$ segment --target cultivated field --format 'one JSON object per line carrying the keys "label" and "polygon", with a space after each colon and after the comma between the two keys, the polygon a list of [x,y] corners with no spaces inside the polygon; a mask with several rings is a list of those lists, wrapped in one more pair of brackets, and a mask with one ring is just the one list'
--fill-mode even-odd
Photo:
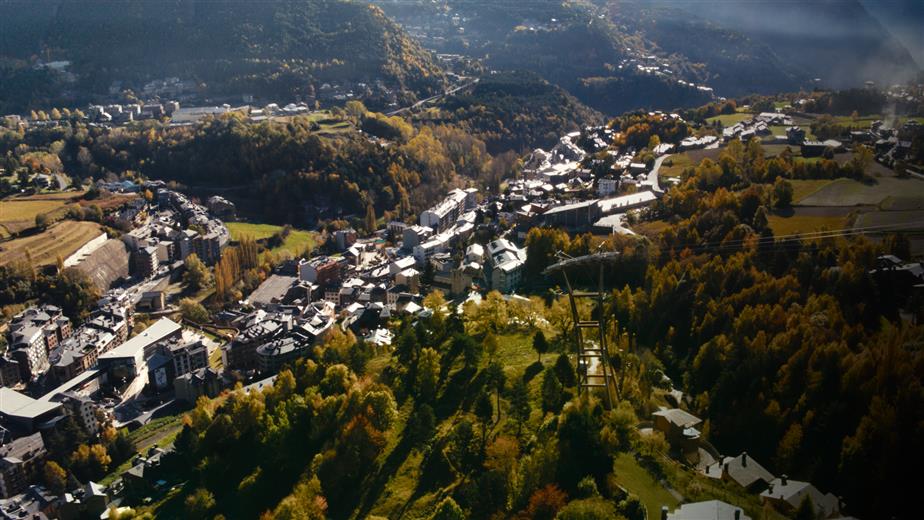
{"label": "cultivated field", "polygon": [[27,250],[32,258],[33,264],[37,266],[54,264],[59,256],[63,259],[72,254],[89,241],[103,232],[99,224],[90,222],[65,220],[53,225],[44,232],[21,238],[0,242],[0,266],[18,260],[25,260]]}
{"label": "cultivated field", "polygon": [[95,205],[101,208],[105,212],[117,208],[139,196],[135,194],[131,194],[115,193],[108,196],[89,200],[80,200],[79,204],[84,207],[87,207]]}
{"label": "cultivated field", "polygon": [[798,203],[807,197],[813,194],[825,186],[834,181],[831,180],[790,180],[794,190],[793,197],[793,202]]}
{"label": "cultivated field", "polygon": [[892,197],[924,196],[924,182],[916,179],[901,179],[890,177],[878,178],[876,184],[866,184],[848,179],[838,179],[828,184],[800,201],[799,206],[839,206],[878,205],[886,199]]}
{"label": "cultivated field", "polygon": [[775,236],[779,237],[787,235],[810,233],[820,231],[827,231],[843,229],[847,227],[849,217],[845,214],[840,215],[836,214],[829,215],[801,213],[798,209],[792,215],[779,215],[775,214],[768,217],[768,223]]}
{"label": "cultivated field", "polygon": [[906,196],[897,196],[889,197],[882,201],[879,208],[885,211],[899,211],[924,210],[924,195],[920,195],[916,196],[912,195]]}
{"label": "cultivated field", "polygon": [[877,211],[866,213],[859,215],[854,227],[859,228],[895,226],[899,226],[903,229],[909,230],[924,230],[924,210],[913,210],[909,211]]}
{"label": "cultivated field", "polygon": [[52,220],[63,215],[66,206],[81,196],[82,192],[63,192],[57,193],[42,194],[23,197],[11,197],[0,201],[0,237],[5,237],[25,230],[34,227],[36,215],[45,214]]}

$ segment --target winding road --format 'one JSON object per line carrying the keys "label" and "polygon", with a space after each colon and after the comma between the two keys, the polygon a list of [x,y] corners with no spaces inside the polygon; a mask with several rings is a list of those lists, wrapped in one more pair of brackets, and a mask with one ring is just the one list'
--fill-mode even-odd
{"label": "winding road", "polygon": [[664,161],[673,155],[667,154],[656,159],[653,169],[648,175],[646,179],[642,184],[644,186],[649,186],[653,192],[659,196],[663,195],[664,192],[659,183],[659,171]]}

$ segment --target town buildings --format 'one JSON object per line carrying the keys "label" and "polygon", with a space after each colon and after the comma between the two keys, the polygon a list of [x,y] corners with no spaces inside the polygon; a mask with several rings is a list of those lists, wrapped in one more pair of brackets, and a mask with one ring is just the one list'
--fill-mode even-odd
{"label": "town buildings", "polygon": [[53,305],[41,305],[43,306],[29,308],[14,316],[10,324],[10,332],[9,349],[13,358],[18,361],[22,380],[30,380],[36,378],[46,372],[49,368],[49,351],[56,348],[59,343],[71,335],[71,327],[70,320],[64,316],[61,309]]}
{"label": "town buildings", "polygon": [[41,434],[37,433],[19,438],[0,446],[0,497],[8,498],[24,491],[35,478],[41,469],[47,454]]}
{"label": "town buildings", "polygon": [[477,190],[473,189],[464,190],[458,189],[453,189],[443,200],[433,207],[422,212],[419,218],[421,226],[428,227],[438,232],[446,229],[454,224],[466,209],[471,209],[476,203]]}

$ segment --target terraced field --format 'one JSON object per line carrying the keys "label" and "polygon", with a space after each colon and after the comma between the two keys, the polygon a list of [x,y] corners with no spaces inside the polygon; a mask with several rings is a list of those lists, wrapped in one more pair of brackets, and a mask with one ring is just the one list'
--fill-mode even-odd
{"label": "terraced field", "polygon": [[51,220],[63,216],[66,206],[72,203],[83,194],[79,192],[63,192],[59,193],[42,194],[24,197],[11,197],[0,201],[0,238],[24,231],[34,226],[36,216],[40,214],[47,214]]}
{"label": "terraced field", "polygon": [[59,256],[63,259],[72,254],[89,241],[98,236],[103,232],[100,225],[92,222],[66,220],[55,224],[44,232],[17,239],[0,242],[0,266],[14,261],[26,259],[27,250],[32,258],[33,264],[37,266],[54,264]]}

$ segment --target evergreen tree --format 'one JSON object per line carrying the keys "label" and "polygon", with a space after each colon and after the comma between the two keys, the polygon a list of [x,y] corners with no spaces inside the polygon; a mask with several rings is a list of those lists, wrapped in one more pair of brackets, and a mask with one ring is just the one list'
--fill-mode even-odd
{"label": "evergreen tree", "polygon": [[529,397],[528,388],[525,382],[522,378],[517,378],[512,386],[509,397],[510,405],[510,414],[517,423],[518,435],[523,425],[530,419],[531,407]]}
{"label": "evergreen tree", "polygon": [[574,387],[577,383],[577,378],[575,370],[566,353],[561,353],[556,360],[554,367],[555,374],[562,386],[569,388]]}
{"label": "evergreen tree", "polygon": [[549,351],[550,346],[544,334],[541,330],[537,330],[533,338],[532,344],[533,348],[538,354],[538,362],[542,363],[541,362],[541,356]]}
{"label": "evergreen tree", "polygon": [[557,413],[561,407],[563,395],[562,386],[553,369],[549,367],[544,370],[541,391],[541,398],[543,411]]}

